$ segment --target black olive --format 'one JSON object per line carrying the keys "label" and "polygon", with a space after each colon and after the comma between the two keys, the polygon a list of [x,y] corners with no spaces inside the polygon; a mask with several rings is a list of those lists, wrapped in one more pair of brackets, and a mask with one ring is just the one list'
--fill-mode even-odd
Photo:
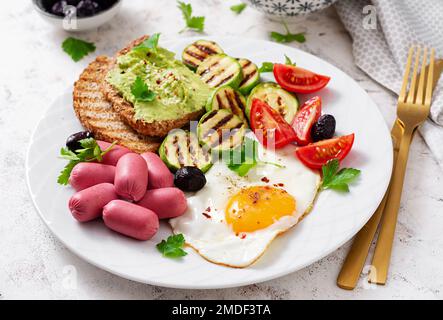
{"label": "black olive", "polygon": [[174,182],[175,186],[184,191],[191,191],[195,192],[203,188],[206,183],[206,179],[204,174],[199,168],[191,166],[186,166],[177,170],[174,177]]}
{"label": "black olive", "polygon": [[66,147],[70,150],[74,152],[77,150],[82,148],[79,141],[85,139],[90,138],[94,138],[94,136],[92,132],[88,131],[82,131],[73,134],[68,137],[66,143]]}
{"label": "black olive", "polygon": [[68,5],[67,1],[59,1],[55,3],[54,4],[51,9],[51,12],[56,15],[60,16],[64,16],[65,15],[64,11],[66,6]]}
{"label": "black olive", "polygon": [[77,8],[77,15],[80,17],[92,16],[96,14],[100,9],[99,5],[96,1],[88,0],[83,0],[78,3]]}
{"label": "black olive", "polygon": [[318,120],[313,126],[311,130],[311,137],[314,142],[332,138],[334,135],[336,126],[336,122],[335,118],[331,115],[327,114],[321,116]]}

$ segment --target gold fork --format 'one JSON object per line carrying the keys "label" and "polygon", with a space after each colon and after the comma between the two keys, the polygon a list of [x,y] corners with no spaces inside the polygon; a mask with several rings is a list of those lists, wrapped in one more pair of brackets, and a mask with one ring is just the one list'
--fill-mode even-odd
{"label": "gold fork", "polygon": [[[337,284],[340,288],[348,290],[353,290],[356,286],[363,268],[373,240],[379,225],[385,207],[386,201],[389,195],[389,191],[390,187],[388,187],[385,196],[377,209],[371,218],[359,232],[356,236],[348,253],[337,278]],[[395,166],[396,161],[401,139],[403,132],[403,127],[396,119],[391,131],[391,135],[393,142],[394,155],[393,166]],[[435,60],[434,70],[433,89],[435,88],[443,71],[443,59]],[[429,64],[425,69],[429,71]]]}
{"label": "gold fork", "polygon": [[[434,62],[435,50],[431,49],[429,68],[426,78],[426,71],[425,73],[428,52],[427,48],[424,49],[421,68],[420,76],[417,90],[417,77],[421,53],[421,47],[410,47],[409,54],[403,84],[399,97],[397,113],[398,119],[403,128],[403,133],[400,144],[396,165],[392,176],[390,193],[385,208],[381,227],[372,263],[372,267],[369,276],[370,283],[385,284],[386,282],[395,231],[408,158],[410,144],[413,136],[414,130],[428,118],[432,98],[433,84]],[[410,75],[410,71],[414,54],[415,54],[415,60],[409,92],[407,92]]]}

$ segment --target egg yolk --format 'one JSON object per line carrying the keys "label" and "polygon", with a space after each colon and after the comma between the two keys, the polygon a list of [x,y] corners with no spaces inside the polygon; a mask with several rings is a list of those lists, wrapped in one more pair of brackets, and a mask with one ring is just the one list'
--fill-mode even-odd
{"label": "egg yolk", "polygon": [[254,186],[243,189],[229,199],[225,213],[227,223],[231,225],[235,233],[246,232],[251,232],[268,227],[284,216],[291,215],[295,212],[296,206],[296,202],[294,198],[284,190],[267,186]]}

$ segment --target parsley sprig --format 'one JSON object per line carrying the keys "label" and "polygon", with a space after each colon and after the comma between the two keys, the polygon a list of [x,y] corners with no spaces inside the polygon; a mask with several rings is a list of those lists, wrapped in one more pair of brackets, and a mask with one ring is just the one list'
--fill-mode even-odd
{"label": "parsley sprig", "polygon": [[151,91],[147,85],[143,80],[141,77],[137,76],[135,80],[131,86],[131,92],[134,96],[136,101],[143,102],[149,102],[153,101],[156,95],[155,92]]}
{"label": "parsley sprig", "polygon": [[87,42],[83,40],[71,37],[67,37],[62,44],[62,47],[65,52],[76,62],[80,61],[81,59],[90,53],[95,51],[96,47],[93,42],[92,44],[91,42]]}
{"label": "parsley sprig", "polygon": [[185,244],[185,240],[183,234],[179,234],[170,236],[165,240],[163,240],[159,243],[156,246],[159,252],[161,252],[164,257],[173,258],[178,258],[187,255],[187,252],[182,249],[183,245]]}
{"label": "parsley sprig", "polygon": [[137,51],[138,50],[143,50],[145,49],[152,50],[155,52],[157,52],[158,43],[159,41],[160,33],[153,33],[149,38],[145,40],[140,44],[133,48],[133,50]]}
{"label": "parsley sprig", "polygon": [[75,153],[66,147],[63,147],[60,151],[60,157],[64,159],[69,161],[69,162],[60,173],[58,177],[57,182],[62,185],[67,185],[69,181],[70,175],[73,169],[78,163],[83,162],[102,161],[104,155],[112,149],[117,142],[112,143],[108,148],[103,151],[97,143],[97,141],[93,138],[87,138],[79,141],[82,149],[75,150]]}
{"label": "parsley sprig", "polygon": [[295,41],[302,43],[306,41],[304,34],[305,33],[299,33],[295,34],[291,33],[286,23],[284,21],[282,22],[286,32],[286,34],[282,34],[274,31],[270,33],[270,38],[275,41],[281,43],[289,43]]}
{"label": "parsley sprig", "polygon": [[338,159],[329,160],[328,163],[322,167],[323,180],[322,187],[323,190],[328,189],[344,192],[349,192],[349,184],[355,181],[358,176],[360,175],[361,171],[357,169],[351,168],[343,168],[339,170],[340,163]]}
{"label": "parsley sprig", "polygon": [[230,10],[237,14],[239,14],[248,6],[244,3],[239,3],[241,4],[234,5],[230,7]]}
{"label": "parsley sprig", "polygon": [[203,32],[204,29],[205,17],[201,16],[192,16],[193,11],[192,6],[191,4],[187,4],[183,2],[179,1],[177,1],[178,7],[181,11],[186,24],[186,26],[181,32],[185,31],[187,29],[191,29],[195,31],[202,32]]}
{"label": "parsley sprig", "polygon": [[250,170],[258,165],[273,165],[280,168],[285,167],[279,164],[259,160],[258,147],[258,143],[255,139],[245,138],[245,139],[242,145],[232,150],[226,151],[223,156],[229,169],[235,172],[242,177],[247,175]]}
{"label": "parsley sprig", "polygon": [[[274,63],[272,62],[263,62],[261,67],[259,68],[259,72],[262,73],[272,72],[273,71]],[[285,53],[285,64],[288,65],[294,66],[297,64],[293,62],[292,61]]]}

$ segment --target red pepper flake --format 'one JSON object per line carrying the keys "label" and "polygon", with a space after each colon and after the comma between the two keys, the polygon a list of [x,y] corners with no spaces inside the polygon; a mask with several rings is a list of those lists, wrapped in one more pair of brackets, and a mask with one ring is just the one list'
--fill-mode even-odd
{"label": "red pepper flake", "polygon": [[263,177],[261,180],[262,182],[269,183],[270,180],[266,177]]}
{"label": "red pepper flake", "polygon": [[280,187],[284,187],[284,183],[278,183],[279,188]]}
{"label": "red pepper flake", "polygon": [[211,207],[207,207],[205,211],[207,212],[211,212]]}
{"label": "red pepper flake", "polygon": [[242,239],[245,239],[246,237],[246,233],[245,235],[244,233],[240,235],[241,240]]}
{"label": "red pepper flake", "polygon": [[201,214],[204,215],[206,218],[211,219],[212,217],[208,214],[204,212]]}

